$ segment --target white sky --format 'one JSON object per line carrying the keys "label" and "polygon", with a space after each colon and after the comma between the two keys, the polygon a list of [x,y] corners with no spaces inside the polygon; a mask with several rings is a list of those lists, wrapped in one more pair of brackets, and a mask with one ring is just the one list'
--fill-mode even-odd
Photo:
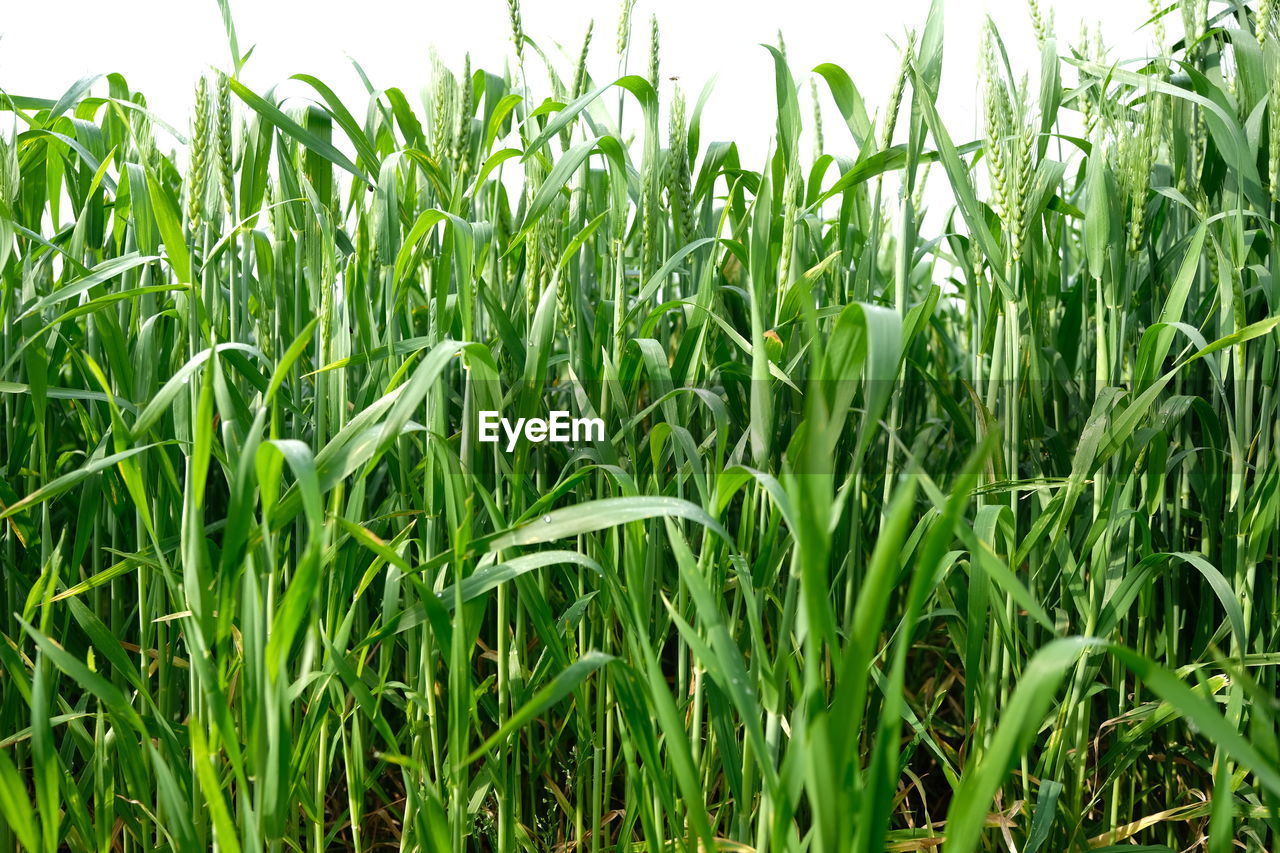
{"label": "white sky", "polygon": [[[735,139],[748,157],[759,157],[774,124],[773,67],[760,42],[774,42],[781,27],[797,79],[821,62],[836,62],[849,72],[873,110],[883,103],[898,66],[897,43],[907,27],[922,28],[929,0],[782,0],[638,0],[633,19],[632,71],[645,72],[649,15],[656,12],[661,29],[662,76],[678,75],[691,100],[709,78],[718,75],[716,89],[704,112],[702,140]],[[259,93],[301,71],[328,82],[358,117],[363,117],[364,91],[347,57],[360,61],[376,87],[399,86],[412,98],[430,78],[429,49],[434,46],[456,73],[467,50],[475,66],[500,71],[511,50],[505,0],[231,0],[242,51],[257,45],[242,78]],[[0,0],[0,87],[9,93],[56,98],[83,74],[118,72],[147,95],[153,110],[176,127],[186,128],[192,85],[202,68],[230,65],[216,0]],[[1035,75],[1038,64],[1025,0],[949,0],[946,5],[944,80],[939,100],[943,116],[957,137],[980,130],[975,108],[978,35],[984,14],[991,13],[1000,27],[1015,66]],[[562,74],[571,74],[588,19],[596,19],[590,66],[597,83],[613,78],[618,8],[617,0],[522,0],[526,33],[554,56],[561,44]],[[1121,58],[1147,54],[1150,35],[1136,31],[1149,14],[1148,0],[1040,0],[1042,8],[1054,10],[1059,44],[1074,43],[1083,22],[1102,21],[1103,36]],[[838,139],[837,118],[822,84],[829,150]],[[1169,31],[1178,34],[1179,18],[1170,15]],[[288,91],[311,92],[296,82]],[[801,106],[808,124],[807,95]]]}

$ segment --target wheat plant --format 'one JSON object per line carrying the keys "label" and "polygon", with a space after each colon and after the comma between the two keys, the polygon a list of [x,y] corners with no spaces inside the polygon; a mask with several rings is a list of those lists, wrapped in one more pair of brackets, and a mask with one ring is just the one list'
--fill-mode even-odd
{"label": "wheat plant", "polygon": [[[1096,35],[1065,45],[1039,4],[1029,9],[1042,61],[1015,69],[994,26],[984,36],[980,138],[957,137],[938,117],[944,38],[940,3],[905,39],[892,92],[862,92],[834,58],[811,71],[790,68],[782,42],[759,53],[775,70],[776,133],[756,163],[700,120],[709,93],[661,76],[662,27],[622,0],[615,50],[586,35],[556,59],[508,0],[514,60],[505,73],[433,63],[422,94],[368,81],[368,101],[352,105],[305,72],[269,92],[252,90],[225,1],[229,63],[197,81],[189,126],[169,129],[119,73],[81,79],[63,93],[0,93],[0,849],[36,851],[810,851],[1266,851],[1280,848],[1280,206],[1280,46],[1271,2],[1155,3],[1153,57],[1116,58]],[[554,409],[605,422],[603,438],[564,444],[483,442],[478,413],[537,418]]]}

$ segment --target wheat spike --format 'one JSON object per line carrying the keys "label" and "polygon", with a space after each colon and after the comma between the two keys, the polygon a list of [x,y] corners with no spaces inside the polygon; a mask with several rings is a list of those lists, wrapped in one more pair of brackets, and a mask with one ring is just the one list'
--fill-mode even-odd
{"label": "wheat spike", "polygon": [[208,87],[206,78],[202,73],[197,82],[195,96],[195,109],[190,150],[191,159],[187,190],[187,216],[190,227],[194,230],[200,226],[203,216],[203,206],[209,162],[210,110]]}

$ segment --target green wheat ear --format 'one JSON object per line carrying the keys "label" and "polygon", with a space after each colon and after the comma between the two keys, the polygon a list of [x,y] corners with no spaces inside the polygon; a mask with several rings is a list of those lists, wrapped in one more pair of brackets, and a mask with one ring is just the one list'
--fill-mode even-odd
{"label": "green wheat ear", "polygon": [[[1105,82],[1092,74],[1083,71],[1081,83],[1092,82],[1092,86],[1078,95],[1077,100],[1083,121],[1083,134],[1085,139],[1091,139],[1098,127],[1101,119],[1100,106],[1104,101],[1105,91]],[[1105,60],[1104,48],[1101,42],[1100,33],[1090,29],[1087,22],[1082,21],[1079,38],[1073,49],[1076,55],[1087,61],[1100,64]]]}
{"label": "green wheat ear", "polygon": [[[1167,10],[1163,6],[1160,0],[1148,0],[1148,12],[1153,24],[1153,35],[1157,53],[1164,51],[1166,47],[1166,31],[1164,19],[1164,15]],[[1271,0],[1263,0],[1263,2],[1271,2]]]}
{"label": "green wheat ear", "polygon": [[450,155],[454,149],[457,137],[456,115],[460,89],[458,82],[440,59],[439,55],[433,53],[431,101],[432,109],[431,120],[432,150],[442,158]]}
{"label": "green wheat ear", "polygon": [[1273,53],[1268,61],[1272,72],[1270,85],[1267,95],[1268,155],[1268,187],[1273,201],[1280,200],[1280,55]]}
{"label": "green wheat ear", "polygon": [[1042,9],[1038,0],[1027,0],[1028,12],[1036,40],[1043,47],[1044,43],[1050,39],[1054,38],[1053,24],[1054,18],[1052,8],[1046,14]]}
{"label": "green wheat ear", "polygon": [[881,126],[881,132],[879,141],[881,150],[889,148],[892,143],[905,88],[914,56],[915,33],[909,30],[902,52],[902,56],[898,73],[891,88]]}
{"label": "green wheat ear", "polygon": [[673,230],[674,242],[677,247],[686,243],[693,224],[693,208],[691,178],[688,151],[689,146],[685,97],[678,82],[673,88],[669,119],[668,151],[666,162],[666,181],[669,203],[673,214]]}
{"label": "green wheat ear", "polygon": [[811,79],[809,88],[812,112],[813,146],[815,160],[822,155],[825,145],[825,141],[823,133],[822,112],[816,79]]}
{"label": "green wheat ear", "polygon": [[462,74],[458,81],[458,88],[455,96],[456,112],[455,127],[450,148],[450,159],[463,177],[470,173],[470,159],[471,135],[473,116],[475,110],[471,60],[469,52],[465,57]]}
{"label": "green wheat ear", "polygon": [[588,60],[590,47],[594,26],[594,19],[587,24],[575,71],[571,97],[575,100],[585,94],[587,83],[589,79],[588,68]]}
{"label": "green wheat ear", "polygon": [[233,116],[231,108],[229,80],[224,73],[217,76],[217,109],[215,121],[214,136],[216,143],[216,161],[218,165],[219,184],[224,204],[230,216],[234,217],[235,213],[234,189],[235,183],[235,168],[233,154]]}
{"label": "green wheat ear", "polygon": [[6,133],[0,131],[0,203],[11,205],[17,197],[21,188],[20,181],[20,168],[18,160],[18,150],[12,139],[8,138]]}
{"label": "green wheat ear", "polygon": [[507,0],[508,14],[512,39],[518,61],[522,61],[525,41],[525,36],[519,0]]}
{"label": "green wheat ear", "polygon": [[984,33],[981,74],[984,88],[985,151],[993,201],[1007,233],[1010,225],[1010,213],[1013,207],[1012,165],[1008,155],[1008,139],[1013,130],[1013,107],[1004,72],[997,57],[994,32],[988,28]]}
{"label": "green wheat ear", "polygon": [[648,78],[655,89],[659,87],[660,67],[660,36],[658,20],[656,14],[650,17],[650,34],[649,57]]}
{"label": "green wheat ear", "polygon": [[1036,164],[1036,126],[1029,102],[1029,86],[1026,77],[1017,85],[1009,80],[997,55],[996,36],[993,27],[989,24],[983,52],[983,76],[986,129],[986,148],[993,200],[1009,245],[1009,265],[1016,265],[1023,257],[1024,244],[1030,225],[1032,194]]}
{"label": "green wheat ear", "polygon": [[190,147],[190,163],[186,185],[187,201],[186,213],[189,226],[193,233],[203,222],[204,204],[210,160],[209,154],[211,125],[210,121],[211,107],[206,77],[202,74],[197,81],[194,98],[194,116],[192,124]]}
{"label": "green wheat ear", "polygon": [[620,6],[615,51],[618,57],[622,57],[626,54],[630,40],[631,28],[631,16],[636,0],[620,0]]}

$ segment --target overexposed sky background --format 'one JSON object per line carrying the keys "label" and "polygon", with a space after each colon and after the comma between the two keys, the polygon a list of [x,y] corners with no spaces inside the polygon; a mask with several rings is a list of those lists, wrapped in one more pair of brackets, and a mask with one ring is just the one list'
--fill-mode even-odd
{"label": "overexposed sky background", "polygon": [[[712,76],[719,80],[704,112],[702,140],[736,139],[747,157],[761,157],[775,120],[772,64],[760,42],[774,43],[781,28],[794,72],[801,82],[817,63],[834,62],[848,70],[873,111],[883,105],[899,64],[898,47],[907,28],[922,28],[930,0],[782,0],[637,0],[633,17],[632,71],[646,70],[649,17],[656,13],[661,28],[661,76],[678,75],[691,101]],[[259,93],[303,71],[327,82],[361,119],[367,99],[350,59],[364,66],[375,87],[398,86],[413,98],[429,80],[433,46],[456,73],[469,50],[474,66],[499,71],[512,54],[505,0],[355,0],[230,0],[242,52],[257,46],[241,78]],[[46,0],[36,3],[5,0],[0,20],[0,88],[12,94],[56,98],[84,74],[118,72],[147,95],[152,109],[177,128],[186,129],[193,82],[202,69],[231,65],[216,0]],[[1035,76],[1038,63],[1026,0],[950,0],[946,4],[944,80],[939,100],[943,116],[956,135],[981,131],[976,103],[979,31],[986,14],[998,23],[1015,67]],[[589,67],[598,83],[615,77],[618,0],[522,0],[526,34],[559,62],[563,75],[571,75],[588,20],[596,20]],[[1150,13],[1148,0],[1039,0],[1042,8],[1053,12],[1061,50],[1078,39],[1082,22],[1101,21],[1104,38],[1120,57],[1144,56],[1152,50],[1150,30],[1139,30]],[[829,150],[840,141],[839,119],[820,80]],[[312,90],[297,82],[284,84],[279,92],[308,96]],[[1180,34],[1180,18],[1168,15],[1170,36]],[[808,124],[808,95],[801,105]]]}

